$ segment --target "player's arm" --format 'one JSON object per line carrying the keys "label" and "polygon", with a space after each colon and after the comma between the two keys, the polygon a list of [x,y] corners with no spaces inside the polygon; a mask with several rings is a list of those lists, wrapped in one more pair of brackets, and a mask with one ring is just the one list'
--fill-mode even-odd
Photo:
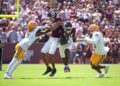
{"label": "player's arm", "polygon": [[62,23],[60,20],[53,24],[52,28],[51,26],[52,29],[51,30],[53,31],[57,29]]}
{"label": "player's arm", "polygon": [[53,23],[53,25],[46,26],[47,29],[53,31],[57,29],[62,23],[61,20],[56,21],[58,22]]}
{"label": "player's arm", "polygon": [[93,38],[90,38],[86,36],[85,36],[84,40],[85,38],[85,41],[91,44],[96,44],[100,41],[99,40],[98,34],[95,34],[91,37]]}
{"label": "player's arm", "polygon": [[51,31],[47,29],[39,29],[36,33],[36,37],[43,35],[44,35],[49,32]]}
{"label": "player's arm", "polygon": [[45,36],[46,35],[50,32],[52,32],[44,27],[40,27],[36,33],[37,40],[40,40],[44,38]]}

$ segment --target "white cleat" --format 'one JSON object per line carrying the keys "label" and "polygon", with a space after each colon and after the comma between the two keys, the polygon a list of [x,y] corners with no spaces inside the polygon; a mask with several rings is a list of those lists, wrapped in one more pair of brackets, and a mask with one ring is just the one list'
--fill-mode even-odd
{"label": "white cleat", "polygon": [[96,77],[96,78],[100,78],[104,77],[105,74],[103,73],[99,73]]}
{"label": "white cleat", "polygon": [[5,73],[4,78],[5,79],[13,79],[11,75],[7,73]]}
{"label": "white cleat", "polygon": [[106,66],[105,69],[105,74],[107,74],[109,69],[109,66]]}

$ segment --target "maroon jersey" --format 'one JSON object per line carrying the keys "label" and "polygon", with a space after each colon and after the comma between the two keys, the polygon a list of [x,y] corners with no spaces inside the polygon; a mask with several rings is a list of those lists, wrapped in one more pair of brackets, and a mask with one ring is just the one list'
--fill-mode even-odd
{"label": "maroon jersey", "polygon": [[67,35],[68,37],[68,41],[69,39],[69,38],[73,38],[73,41],[75,41],[75,34],[76,30],[73,28],[71,32],[72,33],[66,34],[64,30],[62,30],[60,35],[63,36]]}
{"label": "maroon jersey", "polygon": [[[52,31],[52,32],[51,36],[57,38],[59,38],[61,34],[60,32],[64,30],[62,25],[60,25],[56,30]],[[55,21],[55,22],[60,21],[62,20],[60,18],[56,18]]]}

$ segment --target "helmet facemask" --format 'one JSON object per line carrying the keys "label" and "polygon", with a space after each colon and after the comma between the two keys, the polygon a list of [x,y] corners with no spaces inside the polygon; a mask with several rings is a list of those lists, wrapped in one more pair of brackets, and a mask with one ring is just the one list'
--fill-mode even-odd
{"label": "helmet facemask", "polygon": [[72,30],[72,24],[70,22],[66,22],[64,26],[64,30],[66,34],[70,34]]}
{"label": "helmet facemask", "polygon": [[65,27],[65,33],[70,34],[72,30],[72,27]]}

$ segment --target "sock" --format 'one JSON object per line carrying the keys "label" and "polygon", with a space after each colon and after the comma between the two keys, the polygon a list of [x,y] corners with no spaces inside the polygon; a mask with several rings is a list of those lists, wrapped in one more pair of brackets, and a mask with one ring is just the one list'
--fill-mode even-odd
{"label": "sock", "polygon": [[68,65],[69,57],[70,57],[70,53],[69,49],[65,49],[65,65]]}
{"label": "sock", "polygon": [[8,68],[6,72],[7,73],[11,75],[12,73],[21,62],[22,60],[19,61],[17,58],[13,58],[9,65],[8,64]]}
{"label": "sock", "polygon": [[91,65],[92,69],[96,70],[99,74],[100,73],[102,72],[98,66]]}
{"label": "sock", "polygon": [[22,61],[20,60],[19,62],[18,60],[10,71],[10,73],[11,75],[13,71],[17,68],[19,64],[21,64]]}
{"label": "sock", "polygon": [[102,72],[101,70],[96,68],[95,70],[99,73],[103,73]]}
{"label": "sock", "polygon": [[66,65],[65,62],[65,58],[62,58],[62,61],[64,65]]}
{"label": "sock", "polygon": [[65,67],[70,67],[67,65],[65,65]]}
{"label": "sock", "polygon": [[13,66],[16,62],[18,60],[15,58],[13,58],[11,62],[10,62],[6,71],[6,72],[10,74],[10,71]]}
{"label": "sock", "polygon": [[100,69],[102,69],[106,67],[104,66],[98,65],[97,67]]}

